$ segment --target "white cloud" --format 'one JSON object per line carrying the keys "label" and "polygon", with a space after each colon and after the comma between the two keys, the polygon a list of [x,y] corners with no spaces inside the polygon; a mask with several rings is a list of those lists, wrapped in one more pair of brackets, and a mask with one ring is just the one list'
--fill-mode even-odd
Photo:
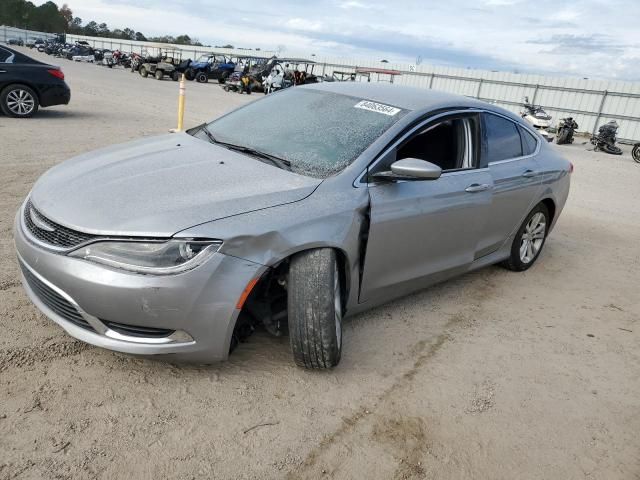
{"label": "white cloud", "polygon": [[[273,51],[277,45],[285,45],[288,54],[388,58],[391,62],[412,61],[419,55],[428,63],[465,67],[551,73],[567,73],[591,77],[637,78],[640,67],[637,60],[640,56],[637,20],[640,16],[640,3],[626,0],[581,0],[579,8],[559,6],[556,0],[452,0],[448,2],[425,2],[421,0],[398,0],[391,2],[360,0],[315,0],[311,2],[280,0],[276,7],[261,0],[231,2],[219,0],[55,0],[59,5],[67,1],[75,14],[87,21],[107,22],[111,28],[131,27],[148,35],[187,34],[211,45],[227,43],[245,47],[257,47]],[[566,40],[586,35],[599,37],[599,42],[577,44]]]}

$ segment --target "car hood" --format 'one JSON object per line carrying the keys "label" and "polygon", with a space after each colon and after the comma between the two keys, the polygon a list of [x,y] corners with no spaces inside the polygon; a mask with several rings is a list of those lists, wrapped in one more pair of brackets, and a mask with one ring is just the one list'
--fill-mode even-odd
{"label": "car hood", "polygon": [[42,214],[54,222],[72,229],[99,235],[167,237],[194,225],[248,212],[302,200],[313,192],[322,181],[286,171],[256,159],[181,133],[149,138],[115,146],[81,155],[50,169],[36,182],[30,197],[33,204]]}

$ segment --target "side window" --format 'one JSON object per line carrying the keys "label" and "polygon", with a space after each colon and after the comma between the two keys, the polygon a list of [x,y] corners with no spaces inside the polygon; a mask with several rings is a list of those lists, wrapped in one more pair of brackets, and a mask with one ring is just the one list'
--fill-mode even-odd
{"label": "side window", "polygon": [[508,119],[492,114],[483,114],[484,122],[486,146],[486,163],[515,158],[522,156],[523,153],[521,139],[516,124]]}
{"label": "side window", "polygon": [[537,139],[528,131],[526,129],[518,126],[522,140],[523,155],[530,155],[534,153],[537,147]]}
{"label": "side window", "polygon": [[10,56],[11,58],[12,54],[12,53],[7,50],[0,48],[0,63],[6,63]]}
{"label": "side window", "polygon": [[473,168],[477,166],[474,144],[476,137],[476,126],[477,122],[475,117],[467,117],[463,118],[452,118],[429,125],[423,130],[415,134],[398,148],[395,160],[406,158],[416,158],[430,162],[441,167],[443,171],[450,170]]}

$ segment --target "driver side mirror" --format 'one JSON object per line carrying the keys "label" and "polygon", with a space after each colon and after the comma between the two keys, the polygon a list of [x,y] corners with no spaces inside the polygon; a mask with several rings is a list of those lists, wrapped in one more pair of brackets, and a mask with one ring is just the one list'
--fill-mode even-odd
{"label": "driver side mirror", "polygon": [[373,178],[380,180],[435,180],[441,177],[442,171],[440,167],[430,162],[424,160],[413,158],[404,158],[391,164],[390,171],[374,173]]}

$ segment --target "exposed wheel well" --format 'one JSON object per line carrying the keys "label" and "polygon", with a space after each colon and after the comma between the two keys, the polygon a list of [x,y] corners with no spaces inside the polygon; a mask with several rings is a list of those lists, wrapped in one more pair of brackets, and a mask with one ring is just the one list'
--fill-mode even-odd
{"label": "exposed wheel well", "polygon": [[[243,306],[235,326],[231,347],[232,349],[250,335],[256,325],[263,326],[270,333],[276,336],[284,334],[287,330],[287,285],[290,260],[296,255],[314,248],[308,248],[293,253],[272,266],[261,276],[248,297]],[[349,262],[346,253],[335,247],[342,289],[343,307],[346,306],[350,288]]]}
{"label": "exposed wheel well", "polygon": [[541,201],[547,208],[550,218],[549,220],[551,225],[555,217],[556,210],[556,206],[553,200],[549,198],[546,198]]}

